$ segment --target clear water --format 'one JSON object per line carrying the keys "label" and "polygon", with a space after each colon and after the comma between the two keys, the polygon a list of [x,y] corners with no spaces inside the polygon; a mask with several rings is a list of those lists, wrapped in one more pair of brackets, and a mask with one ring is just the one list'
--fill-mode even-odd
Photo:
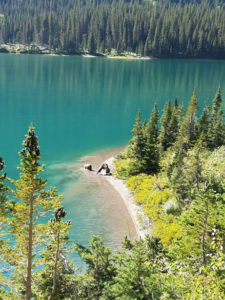
{"label": "clear water", "polygon": [[123,60],[116,60],[74,57],[6,55],[0,54],[0,102],[1,106],[0,127],[1,138],[0,147],[0,154],[6,162],[8,176],[15,178],[18,174],[16,167],[19,163],[18,152],[21,148],[21,143],[31,121],[35,125],[41,146],[42,160],[47,166],[45,175],[49,180],[50,184],[56,186],[60,193],[64,193],[64,204],[68,212],[68,218],[72,220],[71,236],[74,241],[86,244],[93,233],[100,234],[105,242],[117,247],[125,233],[129,235],[129,227],[123,217],[118,199],[114,204],[107,199],[108,195],[101,187],[102,183],[96,183],[95,179],[86,176],[80,170],[79,159],[83,156],[101,150],[124,145],[128,142],[138,109],[141,109],[143,118],[148,118],[155,102],[157,102],[160,111],[167,100],[173,100],[176,96],[179,102],[186,106],[196,86],[200,107],[212,100],[219,85],[225,98],[225,61],[201,60],[151,60],[147,61]]}

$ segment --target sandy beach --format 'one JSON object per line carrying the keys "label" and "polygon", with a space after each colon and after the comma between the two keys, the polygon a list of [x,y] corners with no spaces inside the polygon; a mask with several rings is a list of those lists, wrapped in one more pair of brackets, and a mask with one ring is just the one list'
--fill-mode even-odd
{"label": "sandy beach", "polygon": [[99,166],[103,163],[107,163],[111,171],[115,170],[114,169],[114,164],[115,156],[124,149],[124,147],[116,148],[104,151],[98,152],[94,154],[89,156],[83,157],[81,161],[83,164],[90,163],[93,168],[93,172],[85,170],[85,172],[91,176],[95,176],[100,179],[100,184],[106,189],[108,189],[108,197],[115,197],[115,191],[118,197],[119,196],[120,200],[125,206],[129,214],[133,224],[130,224],[130,228],[135,228],[135,234],[132,234],[132,239],[137,238],[144,238],[145,235],[149,234],[152,225],[150,221],[144,214],[141,208],[137,203],[133,201],[133,195],[128,189],[124,180],[119,179],[114,176],[107,176],[97,175],[96,172]]}
{"label": "sandy beach", "polygon": [[85,58],[102,58],[111,59],[128,60],[151,60],[152,58],[147,56],[143,56],[143,57],[136,55],[100,55],[102,56],[97,55],[85,54],[80,55]]}
{"label": "sandy beach", "polygon": [[117,55],[115,56],[110,55],[106,56],[106,58],[111,59],[118,59],[122,60],[120,59],[127,60],[151,60],[152,58],[147,56],[143,57],[139,56],[127,55],[121,56],[123,55]]}

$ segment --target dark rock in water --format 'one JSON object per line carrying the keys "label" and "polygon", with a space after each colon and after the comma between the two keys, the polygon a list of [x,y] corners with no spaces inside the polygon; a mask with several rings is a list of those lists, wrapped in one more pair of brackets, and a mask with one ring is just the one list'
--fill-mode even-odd
{"label": "dark rock in water", "polygon": [[90,164],[86,164],[84,167],[84,169],[88,169],[86,170],[92,171],[92,165]]}
{"label": "dark rock in water", "polygon": [[98,169],[97,174],[101,173],[99,174],[103,175],[111,175],[110,169],[108,165],[109,164],[103,163],[105,164],[101,164],[103,165]]}

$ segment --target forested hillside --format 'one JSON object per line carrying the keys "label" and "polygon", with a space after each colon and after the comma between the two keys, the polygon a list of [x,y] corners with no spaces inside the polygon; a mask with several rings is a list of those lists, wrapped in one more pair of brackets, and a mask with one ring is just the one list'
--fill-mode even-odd
{"label": "forested hillside", "polygon": [[9,43],[34,44],[47,47],[55,52],[67,54],[91,53],[108,54],[115,48],[117,54],[126,51],[136,53],[140,55],[159,57],[178,57],[225,58],[225,7],[223,2],[191,1],[174,2],[166,1],[131,1],[69,0],[60,1],[42,0],[38,1],[34,0],[0,0],[0,43]]}
{"label": "forested hillside", "polygon": [[[225,213],[225,195],[224,174],[225,166],[224,162],[225,154],[225,127],[220,90],[219,89],[211,105],[206,105],[200,116],[196,92],[195,90],[192,96],[189,105],[185,114],[182,106],[178,105],[177,98],[172,104],[169,100],[165,105],[160,119],[156,104],[148,122],[142,122],[139,111],[133,131],[133,136],[125,152],[120,154],[116,163],[117,172],[120,177],[127,179],[127,185],[134,194],[134,199],[142,208],[144,212],[153,222],[151,234],[161,242],[167,258],[170,262],[161,273],[173,273],[172,277],[166,279],[167,283],[172,279],[176,287],[172,293],[167,290],[168,298],[149,298],[154,299],[224,299],[225,283],[225,225],[224,221]],[[211,278],[216,278],[216,282]]]}

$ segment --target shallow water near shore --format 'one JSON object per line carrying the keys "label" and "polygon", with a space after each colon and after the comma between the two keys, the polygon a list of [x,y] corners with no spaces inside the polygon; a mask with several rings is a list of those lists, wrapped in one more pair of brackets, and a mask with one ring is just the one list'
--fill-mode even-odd
{"label": "shallow water near shore", "polygon": [[[210,103],[219,85],[225,100],[225,61],[201,60],[112,60],[93,58],[30,55],[8,55],[0,54],[0,101],[1,107],[0,130],[1,134],[0,153],[6,163],[6,171],[9,177],[15,178],[19,176],[16,167],[19,163],[18,152],[21,148],[21,144],[30,122],[34,124],[41,145],[42,162],[46,164],[46,172],[42,175],[64,195],[64,204],[67,211],[67,218],[72,220],[71,236],[72,240],[86,245],[92,234],[100,234],[105,242],[115,248],[120,246],[123,235],[133,236],[133,230],[125,208],[123,208],[118,194],[113,194],[112,188],[97,177],[87,175],[81,168],[83,164],[82,157],[90,155],[86,161],[92,163],[94,153],[127,144],[131,136],[131,132],[138,109],[141,109],[143,119],[148,119],[155,102],[161,112],[164,103],[175,98],[186,107],[194,88],[197,88],[200,110],[205,103]],[[99,156],[102,161],[106,158],[102,152]]]}
{"label": "shallow water near shore", "polygon": [[[124,203],[119,194],[108,182],[103,176],[96,174],[98,167],[108,158],[117,154],[124,148],[120,147],[102,151],[85,156],[73,164],[56,164],[49,167],[52,172],[58,171],[61,174],[67,172],[67,179],[64,183],[64,199],[68,199],[64,203],[69,216],[72,216],[73,226],[75,221],[77,230],[71,232],[71,239],[86,246],[92,234],[98,234],[104,237],[104,243],[110,246],[115,250],[121,248],[121,242],[125,235],[132,239],[136,238],[136,232],[135,227]],[[92,172],[84,169],[84,165],[91,162],[93,168]],[[61,180],[61,176],[59,176],[59,180]],[[85,223],[83,219],[85,215]],[[76,218],[74,221],[74,215]]]}

